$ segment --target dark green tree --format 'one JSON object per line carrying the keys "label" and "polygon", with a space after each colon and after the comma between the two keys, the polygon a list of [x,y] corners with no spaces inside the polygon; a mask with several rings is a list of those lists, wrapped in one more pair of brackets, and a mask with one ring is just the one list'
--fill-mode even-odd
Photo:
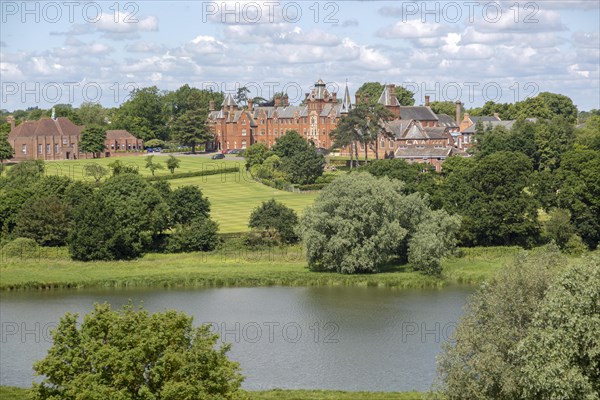
{"label": "dark green tree", "polygon": [[172,223],[185,225],[198,218],[208,218],[210,211],[210,203],[208,199],[203,196],[202,192],[198,187],[189,185],[180,187],[172,191],[168,201]]}
{"label": "dark green tree", "polygon": [[288,178],[291,183],[300,184],[307,184],[314,183],[317,178],[323,174],[324,166],[324,157],[316,152],[316,148],[295,131],[292,130],[280,137],[272,148],[272,152],[281,159],[281,170]]}
{"label": "dark green tree", "polygon": [[255,165],[261,164],[268,158],[271,153],[268,147],[263,143],[256,143],[247,148],[244,153],[244,157],[246,161],[246,168],[248,169]]}
{"label": "dark green tree", "polygon": [[107,116],[106,111],[100,103],[83,102],[80,106],[75,112],[78,122],[76,123],[86,126],[107,126]]}
{"label": "dark green tree", "polygon": [[100,153],[104,151],[105,147],[106,135],[106,129],[102,127],[98,126],[88,126],[82,131],[79,146],[80,150],[86,153],[92,153],[94,158],[99,157]]}
{"label": "dark green tree", "polygon": [[156,138],[164,140],[168,139],[168,133],[166,128],[166,124],[168,113],[163,101],[162,94],[156,86],[132,90],[129,99],[118,108],[115,113],[111,125],[118,129],[126,129],[135,136],[145,141]]}
{"label": "dark green tree", "polygon": [[112,310],[108,304],[94,304],[94,310],[80,321],[77,314],[66,314],[52,334],[53,342],[45,358],[34,364],[34,371],[43,378],[42,383],[34,383],[32,390],[32,400],[71,399],[76,398],[134,400],[143,399],[186,400],[203,399],[228,400],[241,398],[240,385],[243,380],[238,364],[229,360],[226,355],[231,345],[226,345],[216,348],[218,336],[211,333],[208,324],[194,329],[192,318],[176,311],[168,311],[151,314],[142,309],[136,309],[130,304],[117,311]]}
{"label": "dark green tree", "polygon": [[179,168],[181,160],[177,158],[172,155],[170,155],[166,161],[167,168],[168,168],[172,175],[173,173],[174,175],[175,169]]}
{"label": "dark green tree", "polygon": [[456,110],[456,106],[455,102],[449,101],[435,101],[430,103],[430,107],[432,111],[436,114],[445,114],[455,118]]}
{"label": "dark green tree", "polygon": [[190,146],[192,149],[192,153],[195,153],[196,146],[200,144],[206,144],[213,139],[212,133],[206,123],[206,116],[193,111],[186,111],[174,120],[171,127],[174,139],[184,146]]}
{"label": "dark green tree", "polygon": [[23,206],[16,218],[16,224],[14,232],[17,236],[30,238],[35,240],[39,244],[45,246],[61,246],[65,244],[70,228],[71,223],[70,216],[70,208],[60,199],[54,195],[41,197],[28,202]]}
{"label": "dark green tree", "polygon": [[298,218],[296,212],[283,204],[272,199],[263,203],[252,211],[249,221],[249,227],[260,233],[262,237],[271,242],[277,242],[292,243],[298,240],[295,230],[298,223]]}
{"label": "dark green tree", "polygon": [[[381,95],[384,89],[384,85],[378,82],[366,82],[357,90],[357,94],[361,96],[362,101],[364,101],[366,95],[370,103],[376,103]],[[415,102],[413,92],[405,88],[400,85],[396,85],[395,90],[395,94],[401,106],[413,106]]]}
{"label": "dark green tree", "polygon": [[173,233],[169,237],[167,247],[167,252],[175,253],[201,251],[211,251],[215,249],[219,243],[218,228],[218,224],[207,217],[197,217],[185,224],[181,224],[176,226]]}
{"label": "dark green tree", "polygon": [[4,161],[9,159],[13,157],[14,151],[7,139],[7,135],[3,134],[0,134],[0,163],[4,163]]}

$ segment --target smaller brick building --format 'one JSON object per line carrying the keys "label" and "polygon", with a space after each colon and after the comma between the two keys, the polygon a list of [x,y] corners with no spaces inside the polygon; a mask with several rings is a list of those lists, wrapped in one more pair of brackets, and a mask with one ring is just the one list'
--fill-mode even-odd
{"label": "smaller brick building", "polygon": [[[14,118],[10,117],[6,120],[11,124],[11,131],[7,138],[15,153],[13,159],[17,161],[34,159],[51,160],[64,160],[84,158],[92,158],[91,154],[82,153],[79,147],[80,136],[85,126],[76,125],[67,118],[63,117],[55,118],[42,118],[37,121],[26,121],[16,126]],[[125,130],[108,130],[105,145],[105,152],[100,155],[106,157],[133,152],[143,151],[143,141],[135,137]]]}

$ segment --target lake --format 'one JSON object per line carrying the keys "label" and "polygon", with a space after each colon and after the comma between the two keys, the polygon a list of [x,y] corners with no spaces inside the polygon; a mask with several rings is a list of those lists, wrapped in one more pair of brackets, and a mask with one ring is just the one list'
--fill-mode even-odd
{"label": "lake", "polygon": [[65,312],[88,313],[96,302],[108,302],[114,307],[119,307],[131,300],[152,312],[175,309],[194,316],[195,324],[209,323],[213,331],[219,333],[222,341],[233,344],[229,357],[240,363],[246,379],[242,387],[249,390],[284,389],[323,389],[357,391],[423,391],[429,389],[436,375],[435,359],[441,348],[442,342],[451,338],[468,296],[473,290],[468,287],[449,287],[442,289],[401,290],[385,288],[347,287],[262,287],[248,288],[97,290],[73,290],[0,292],[0,385],[28,387],[34,378],[32,367],[34,361],[44,357],[51,344],[49,333]]}

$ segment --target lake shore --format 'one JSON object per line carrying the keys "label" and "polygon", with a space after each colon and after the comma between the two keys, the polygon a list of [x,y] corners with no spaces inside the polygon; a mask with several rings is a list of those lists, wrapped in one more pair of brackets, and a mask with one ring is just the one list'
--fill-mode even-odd
{"label": "lake shore", "polygon": [[436,277],[413,271],[407,265],[390,265],[377,274],[347,275],[327,272],[315,272],[308,270],[302,250],[298,245],[254,250],[226,248],[208,253],[162,254],[148,254],[139,259],[131,261],[79,262],[70,260],[66,248],[44,249],[32,258],[0,258],[0,291],[21,290],[162,287],[166,288],[187,287],[243,287],[266,286],[364,286],[398,288],[440,288],[450,284],[477,284],[487,279],[512,260],[520,250],[516,248],[480,248],[459,250],[460,256],[444,259],[442,276]]}

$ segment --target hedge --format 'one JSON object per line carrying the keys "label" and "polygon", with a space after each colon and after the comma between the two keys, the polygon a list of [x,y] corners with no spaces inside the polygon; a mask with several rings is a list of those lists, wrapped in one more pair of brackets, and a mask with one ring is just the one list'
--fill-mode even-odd
{"label": "hedge", "polygon": [[186,178],[202,176],[214,175],[221,174],[238,172],[240,171],[239,167],[227,167],[229,168],[208,169],[200,171],[189,172],[181,173],[175,173],[166,175],[154,176],[149,176],[145,178],[150,181],[168,180]]}

